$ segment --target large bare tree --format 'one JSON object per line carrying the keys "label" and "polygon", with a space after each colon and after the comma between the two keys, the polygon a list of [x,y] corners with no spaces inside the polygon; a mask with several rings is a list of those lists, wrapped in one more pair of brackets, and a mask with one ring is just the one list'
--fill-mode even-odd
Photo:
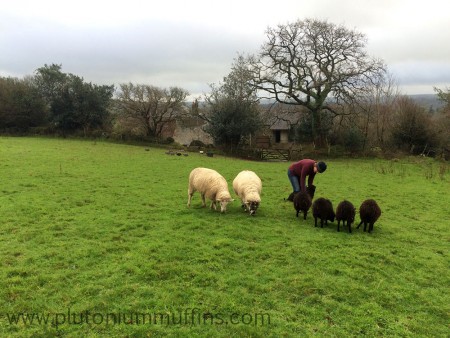
{"label": "large bare tree", "polygon": [[176,87],[172,87],[168,89],[147,85],[138,85],[129,83],[120,85],[120,91],[117,97],[118,101],[119,114],[128,118],[136,121],[144,128],[146,136],[160,137],[165,126],[170,122],[186,112],[186,108],[184,104],[186,98],[189,94],[186,90]]}
{"label": "large bare tree", "polygon": [[[306,19],[267,29],[267,41],[263,45],[259,54],[250,58],[254,76],[253,85],[258,89],[269,93],[268,97],[282,103],[290,105],[298,105],[306,107],[311,114],[312,122],[312,134],[315,141],[320,145],[325,142],[321,124],[321,118],[323,109],[337,115],[338,113],[332,106],[342,101],[347,102],[352,98],[354,94],[375,78],[383,75],[385,68],[384,63],[380,60],[369,57],[365,49],[366,43],[365,35],[340,25],[314,19]],[[326,99],[333,97],[332,101]]]}

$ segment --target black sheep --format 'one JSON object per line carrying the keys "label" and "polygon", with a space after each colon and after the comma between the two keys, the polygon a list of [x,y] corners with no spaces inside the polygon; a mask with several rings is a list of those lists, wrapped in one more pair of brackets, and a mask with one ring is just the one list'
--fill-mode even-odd
{"label": "black sheep", "polygon": [[340,221],[342,220],[344,228],[345,226],[347,221],[348,230],[350,234],[351,232],[351,225],[354,221],[355,217],[355,208],[352,203],[346,200],[344,200],[339,203],[336,209],[336,219],[338,223],[337,231],[340,231]]}
{"label": "black sheep", "polygon": [[[311,185],[306,188],[306,190],[309,194],[311,198],[312,199],[313,199],[316,188],[315,185]],[[297,193],[293,192],[288,196],[287,200],[286,198],[283,200],[288,201],[294,202],[294,197]]]}
{"label": "black sheep", "polygon": [[317,219],[318,217],[321,221],[321,226],[323,229],[323,224],[328,225],[327,221],[329,220],[334,223],[335,215],[331,201],[327,199],[321,197],[314,201],[313,205],[312,206],[313,214],[315,221],[315,227],[317,227]]}
{"label": "black sheep", "polygon": [[373,229],[374,223],[377,221],[381,214],[381,210],[375,200],[371,199],[366,199],[361,205],[359,209],[359,213],[360,215],[361,221],[357,227],[359,229],[360,225],[364,223],[364,231],[366,231],[366,227],[369,223],[369,227],[368,232],[371,233]]}
{"label": "black sheep", "polygon": [[315,187],[316,186],[312,185],[307,187],[307,191],[305,192],[299,192],[294,195],[293,202],[294,208],[295,208],[297,212],[296,216],[298,217],[300,211],[303,211],[304,215],[304,219],[306,220],[307,213],[310,208],[312,204],[312,199],[314,196],[315,191]]}
{"label": "black sheep", "polygon": [[292,192],[288,197],[288,198],[283,199],[286,201],[288,201],[293,202],[294,198],[294,197],[296,193]]}

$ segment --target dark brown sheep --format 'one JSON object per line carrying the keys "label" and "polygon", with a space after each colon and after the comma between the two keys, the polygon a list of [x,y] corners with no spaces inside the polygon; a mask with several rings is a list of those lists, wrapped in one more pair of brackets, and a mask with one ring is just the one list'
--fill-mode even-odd
{"label": "dark brown sheep", "polygon": [[368,231],[370,234],[373,230],[374,223],[377,221],[381,214],[381,210],[376,201],[372,199],[368,199],[364,201],[363,202],[359,208],[359,212],[361,220],[361,221],[357,227],[358,230],[362,223],[364,223],[364,231],[366,231],[367,224],[369,224],[369,228]]}
{"label": "dark brown sheep", "polygon": [[344,228],[346,224],[347,221],[348,231],[350,234],[351,232],[351,225],[354,221],[355,217],[355,208],[352,203],[346,200],[344,200],[339,203],[336,209],[336,219],[338,223],[337,231],[340,231],[340,221],[342,221]]}
{"label": "dark brown sheep", "polygon": [[327,225],[328,220],[334,223],[335,215],[331,201],[327,199],[321,197],[321,198],[316,199],[313,204],[312,207],[313,216],[315,220],[315,227],[317,227],[317,218],[319,218],[321,222],[321,226],[323,229],[323,224]]}
{"label": "dark brown sheep", "polygon": [[[316,188],[315,185],[311,185],[306,188],[307,191],[311,197],[311,199],[313,199]],[[287,200],[286,198],[283,200],[288,201],[294,202],[294,196],[298,193],[293,192],[288,196]]]}
{"label": "dark brown sheep", "polygon": [[304,219],[306,220],[307,213],[310,208],[312,204],[312,199],[314,196],[315,191],[315,187],[316,186],[312,185],[307,187],[306,192],[299,192],[294,195],[293,200],[293,205],[297,212],[296,215],[298,217],[300,211],[303,211],[304,215]]}

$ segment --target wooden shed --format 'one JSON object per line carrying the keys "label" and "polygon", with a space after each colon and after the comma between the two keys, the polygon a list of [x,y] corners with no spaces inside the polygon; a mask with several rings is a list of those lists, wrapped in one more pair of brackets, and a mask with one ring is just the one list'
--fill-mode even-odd
{"label": "wooden shed", "polygon": [[288,121],[280,120],[279,120],[270,127],[273,136],[272,139],[275,144],[286,143],[290,142],[289,141],[289,135],[290,125]]}

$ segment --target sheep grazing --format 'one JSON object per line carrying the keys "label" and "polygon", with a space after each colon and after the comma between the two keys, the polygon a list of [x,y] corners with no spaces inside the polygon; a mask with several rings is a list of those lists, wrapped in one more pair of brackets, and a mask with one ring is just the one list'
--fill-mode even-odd
{"label": "sheep grazing", "polygon": [[260,178],[252,171],[244,170],[239,173],[233,181],[233,189],[236,194],[241,200],[243,208],[247,211],[253,216],[258,208],[260,204],[261,200],[260,196],[262,188],[262,183]]}
{"label": "sheep grazing", "polygon": [[323,224],[327,225],[328,220],[334,223],[335,215],[331,201],[327,199],[321,197],[321,198],[316,199],[313,204],[312,207],[313,216],[315,220],[315,227],[317,227],[317,218],[319,218],[321,222],[321,226],[323,229]]}
{"label": "sheep grazing", "polygon": [[369,224],[369,228],[368,231],[370,234],[373,230],[374,223],[377,221],[381,214],[381,210],[375,200],[371,199],[366,199],[368,200],[363,201],[359,209],[359,213],[360,215],[361,221],[357,227],[358,230],[362,223],[364,223],[364,229],[362,230],[366,231],[367,224]]}
{"label": "sheep grazing", "polygon": [[315,191],[315,187],[316,186],[312,185],[307,187],[306,192],[296,192],[293,198],[293,205],[297,212],[296,215],[298,217],[300,211],[303,211],[305,221],[306,219],[308,210],[309,210],[312,204],[312,200],[314,196]]}
{"label": "sheep grazing", "polygon": [[221,213],[225,212],[227,204],[232,201],[232,199],[228,189],[228,185],[224,177],[214,170],[206,168],[194,168],[189,175],[188,198],[187,206],[190,207],[192,197],[195,191],[197,191],[201,194],[202,202],[202,207],[206,206],[205,198],[211,199],[211,208],[217,209],[216,203],[220,203]]}
{"label": "sheep grazing", "polygon": [[342,221],[344,228],[346,224],[347,221],[348,231],[350,234],[351,232],[351,225],[354,221],[355,217],[355,208],[352,203],[346,200],[344,200],[339,203],[336,209],[336,219],[338,223],[337,231],[340,231],[340,221]]}

